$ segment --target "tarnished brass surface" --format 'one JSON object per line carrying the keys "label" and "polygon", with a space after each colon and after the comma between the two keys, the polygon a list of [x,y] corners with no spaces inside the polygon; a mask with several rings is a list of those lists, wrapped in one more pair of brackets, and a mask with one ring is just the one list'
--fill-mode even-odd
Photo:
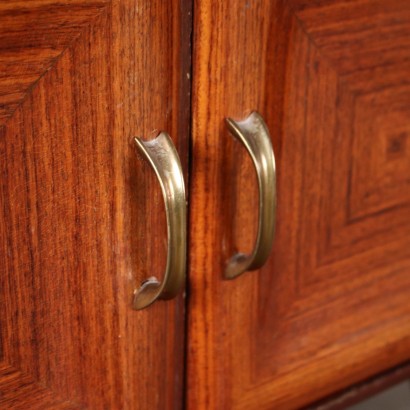
{"label": "tarnished brass surface", "polygon": [[136,136],[135,142],[138,149],[152,167],[158,178],[164,198],[167,222],[168,250],[166,268],[162,281],[154,277],[147,278],[135,292],[133,304],[134,309],[138,310],[148,306],[158,299],[171,299],[179,293],[184,284],[186,271],[186,231],[187,209],[184,181],[180,159],[171,139],[167,133],[161,132],[156,138],[150,141],[144,141]]}
{"label": "tarnished brass surface", "polygon": [[241,121],[235,121],[230,118],[226,119],[227,124],[230,131],[238,140],[242,142],[249,153],[256,169],[257,177],[259,188],[259,224],[256,242],[253,252],[249,255],[238,253],[233,256],[228,262],[225,272],[225,278],[232,279],[246,271],[258,269],[264,265],[271,251],[275,232],[276,198],[276,174],[274,153],[268,129],[261,115],[256,112],[252,112],[247,118]]}

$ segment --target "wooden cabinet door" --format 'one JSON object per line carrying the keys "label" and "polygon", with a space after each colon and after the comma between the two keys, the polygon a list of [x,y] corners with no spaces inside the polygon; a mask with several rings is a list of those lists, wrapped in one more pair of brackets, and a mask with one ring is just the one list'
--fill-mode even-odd
{"label": "wooden cabinet door", "polygon": [[[281,0],[229,1],[203,0],[195,2],[193,77],[193,157],[190,198],[191,232],[188,374],[188,406],[192,409],[290,409],[297,408],[410,358],[410,3],[406,0]],[[278,181],[277,229],[274,247],[266,265],[258,271],[246,273],[230,282],[222,279],[225,262],[236,250],[249,251],[253,245],[257,220],[257,185],[252,164],[245,150],[227,131],[223,117],[243,118],[251,110],[260,111],[269,127],[276,156]]]}
{"label": "wooden cabinet door", "polygon": [[135,135],[149,138],[154,129],[167,130],[174,140],[185,170],[187,157],[189,41],[189,3],[161,0],[66,1],[42,0],[28,2],[15,0],[0,2],[0,303],[0,409],[176,409],[181,407],[184,319],[183,299],[158,303],[144,311],[131,310],[133,292],[145,277],[163,274],[166,258],[166,224],[161,192],[153,171],[136,154],[132,140]]}

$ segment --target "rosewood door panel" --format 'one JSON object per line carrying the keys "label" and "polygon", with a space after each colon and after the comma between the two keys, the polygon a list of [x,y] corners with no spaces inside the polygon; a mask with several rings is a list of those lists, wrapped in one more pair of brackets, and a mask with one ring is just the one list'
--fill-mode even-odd
{"label": "rosewood door panel", "polygon": [[166,221],[160,188],[153,172],[136,154],[132,142],[134,136],[148,137],[156,129],[166,130],[173,138],[185,169],[187,164],[188,118],[186,109],[188,94],[186,73],[189,68],[189,4],[177,1],[15,1],[0,3],[0,296],[2,311],[0,318],[0,409],[84,408],[95,409],[175,409],[181,407],[184,324],[183,299],[155,304],[151,309],[136,312],[131,309],[133,292],[146,277],[162,274],[166,259]]}
{"label": "rosewood door panel", "polygon": [[[410,105],[410,4],[405,0],[381,1],[352,0],[219,2],[210,0],[195,2],[193,77],[193,160],[190,186],[191,222],[190,289],[188,331],[188,407],[195,408],[291,409],[299,407],[406,360],[410,354]],[[226,129],[224,117],[242,118],[251,110],[259,110],[268,124],[277,161],[278,187],[277,228],[274,247],[267,263],[261,270],[247,273],[232,281],[223,281],[223,269],[228,258],[237,250],[250,250],[256,231],[258,198],[254,170],[244,148],[234,141]]]}

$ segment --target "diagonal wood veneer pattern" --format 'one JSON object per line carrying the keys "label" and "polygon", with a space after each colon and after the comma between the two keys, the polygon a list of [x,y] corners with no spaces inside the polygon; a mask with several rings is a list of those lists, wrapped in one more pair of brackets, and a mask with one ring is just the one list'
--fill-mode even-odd
{"label": "diagonal wood veneer pattern", "polygon": [[107,0],[95,1],[76,0],[72,1],[38,0],[30,1],[12,0],[1,2],[0,9],[0,126],[9,118],[39,80],[53,65],[64,51],[79,35],[82,29],[90,24],[95,17],[99,15],[107,4]]}
{"label": "diagonal wood veneer pattern", "polygon": [[172,409],[181,407],[184,324],[182,296],[166,303],[159,303],[141,312],[132,311],[132,292],[146,277],[163,271],[166,259],[165,242],[152,239],[166,237],[166,224],[161,191],[154,173],[136,154],[131,140],[137,135],[148,137],[155,127],[169,131],[175,143],[185,170],[187,163],[189,98],[188,94],[190,6],[178,0],[48,1],[1,1],[0,8],[0,84],[2,104],[0,134],[0,299],[0,363],[0,408],[43,409],[47,408]]}
{"label": "diagonal wood veneer pattern", "polygon": [[11,366],[5,363],[0,363],[0,403],[8,408],[15,410],[27,410],[27,398],[30,397],[30,409],[35,410],[41,410],[49,408],[57,408],[63,410],[75,410],[83,408],[79,405],[56,397],[55,393],[40,384],[30,376]]}
{"label": "diagonal wood veneer pattern", "polygon": [[[409,150],[410,86],[410,3],[405,0],[290,0],[216,3],[210,0],[196,2],[197,39],[194,58],[193,135],[193,164],[191,176],[191,220],[200,221],[191,230],[191,278],[188,376],[193,386],[188,392],[188,402],[192,408],[205,401],[210,408],[267,409],[292,409],[407,359],[410,349],[410,256]],[[250,109],[256,109],[264,115],[270,129],[277,160],[278,180],[277,230],[274,249],[267,265],[258,272],[250,272],[231,282],[221,280],[225,260],[233,251],[250,249],[256,222],[249,217],[257,207],[254,172],[243,150],[232,143],[222,124],[225,115],[240,118]],[[211,226],[216,214],[221,222],[220,226]],[[226,197],[235,198],[229,207]]]}

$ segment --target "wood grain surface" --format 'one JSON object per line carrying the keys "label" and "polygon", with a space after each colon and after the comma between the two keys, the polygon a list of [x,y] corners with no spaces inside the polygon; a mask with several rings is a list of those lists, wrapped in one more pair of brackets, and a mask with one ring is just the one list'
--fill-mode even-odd
{"label": "wood grain surface", "polygon": [[67,2],[48,0],[26,2],[19,0],[14,0],[0,3],[0,51],[1,55],[0,78],[0,124],[4,123],[13,113],[31,91],[40,78],[52,68],[66,48],[77,39],[83,29],[92,23],[104,10],[107,1],[88,1],[78,0]]}
{"label": "wood grain surface", "polygon": [[[394,366],[410,358],[410,81],[410,3],[405,0],[323,0],[227,1],[203,0],[195,2],[194,24],[192,166],[190,184],[190,278],[188,318],[188,379],[187,401],[189,409],[296,409]],[[278,180],[277,230],[274,248],[267,264],[260,271],[247,273],[233,281],[224,281],[222,275],[226,260],[236,251],[250,251],[254,240],[257,220],[257,187],[253,168],[244,148],[234,141],[224,126],[224,117],[242,118],[251,110],[258,110],[264,117],[270,129],[277,160]]]}
{"label": "wood grain surface", "polygon": [[169,131],[187,171],[189,94],[191,6],[189,2],[161,0],[81,1],[54,1],[2,1],[0,8],[0,301],[0,409],[86,408],[91,409],[176,409],[182,406],[184,326],[184,301],[182,296],[175,301],[159,302],[147,310],[136,312],[131,309],[133,291],[146,277],[163,274],[166,257],[166,224],[160,188],[152,170],[136,154],[132,142],[134,136],[152,137],[156,129]]}

